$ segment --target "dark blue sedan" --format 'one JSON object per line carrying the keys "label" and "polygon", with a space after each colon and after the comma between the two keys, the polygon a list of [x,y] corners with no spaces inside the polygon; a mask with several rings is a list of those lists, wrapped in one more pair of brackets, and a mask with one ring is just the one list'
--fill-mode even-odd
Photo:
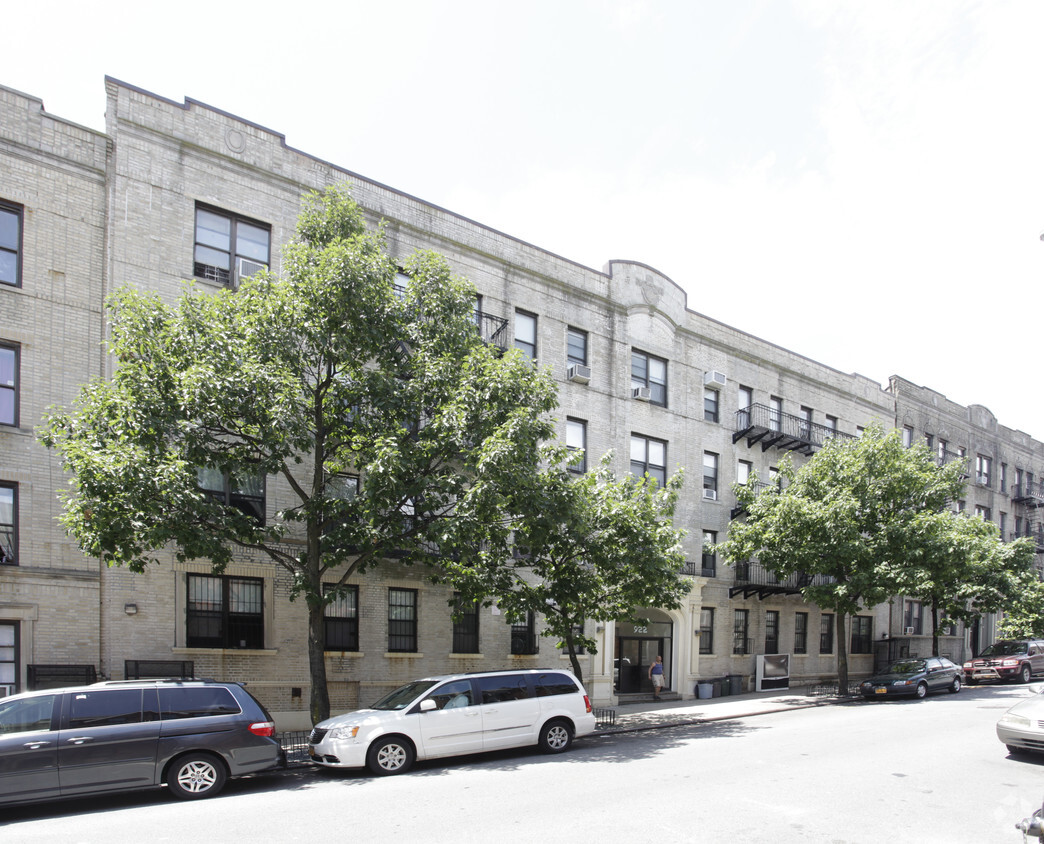
{"label": "dark blue sedan", "polygon": [[930,693],[945,691],[956,693],[960,691],[962,683],[962,669],[944,657],[912,657],[895,661],[883,671],[874,675],[861,683],[858,689],[866,700],[902,696],[910,696],[922,699]]}

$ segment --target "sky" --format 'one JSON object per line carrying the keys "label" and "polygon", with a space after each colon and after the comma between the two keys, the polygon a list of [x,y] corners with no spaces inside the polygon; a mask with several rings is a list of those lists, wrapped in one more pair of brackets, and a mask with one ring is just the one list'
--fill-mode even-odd
{"label": "sky", "polygon": [[526,4],[480,0],[366,0],[147,4],[111,0],[102,6],[39,0],[6,8],[0,84],[40,98],[48,113],[103,131],[106,74],[177,102],[189,97],[284,134],[288,145],[597,270],[614,258],[652,265],[686,290],[689,308],[845,372],[857,372],[883,384],[894,374],[936,390],[962,405],[983,404],[1005,425],[1044,439],[1044,346],[1040,324],[1044,267],[1044,2],[720,0],[530,0]]}

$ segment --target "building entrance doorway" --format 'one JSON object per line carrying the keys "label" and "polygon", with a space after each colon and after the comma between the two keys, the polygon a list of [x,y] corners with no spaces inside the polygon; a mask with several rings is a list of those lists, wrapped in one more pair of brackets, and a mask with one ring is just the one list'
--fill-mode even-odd
{"label": "building entrance doorway", "polygon": [[663,657],[664,678],[667,689],[672,687],[671,670],[672,624],[668,622],[651,622],[641,625],[635,625],[630,622],[618,622],[615,649],[615,666],[614,689],[617,694],[652,693],[653,687],[649,675],[649,669],[658,655]]}

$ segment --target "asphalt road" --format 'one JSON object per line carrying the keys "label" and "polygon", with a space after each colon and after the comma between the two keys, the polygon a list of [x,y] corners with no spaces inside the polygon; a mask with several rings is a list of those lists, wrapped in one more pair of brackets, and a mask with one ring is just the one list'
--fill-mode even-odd
{"label": "asphalt road", "polygon": [[1020,842],[1014,824],[1044,800],[1044,758],[1010,757],[995,736],[993,725],[1006,708],[1030,692],[1024,687],[979,687],[923,701],[854,703],[720,722],[580,740],[565,756],[547,757],[533,751],[501,752],[421,765],[405,777],[375,778],[361,772],[324,773],[303,769],[233,781],[221,797],[195,803],[179,803],[160,791],[1,810],[0,840],[15,842],[215,842],[222,841],[483,842],[574,842],[638,840],[664,842]]}

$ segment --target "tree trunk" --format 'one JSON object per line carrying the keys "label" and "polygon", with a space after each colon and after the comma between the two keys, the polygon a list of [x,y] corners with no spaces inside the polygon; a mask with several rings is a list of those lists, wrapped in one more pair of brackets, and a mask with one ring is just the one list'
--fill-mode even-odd
{"label": "tree trunk", "polygon": [[310,715],[313,725],[328,718],[330,714],[330,703],[325,662],[325,616],[324,607],[321,600],[313,600],[309,598],[308,603],[308,652],[310,676]]}
{"label": "tree trunk", "polygon": [[838,686],[839,694],[847,694],[849,678],[848,675],[848,658],[846,638],[845,612],[836,612],[837,626],[838,658]]}
{"label": "tree trunk", "polygon": [[938,611],[937,606],[933,603],[931,609],[932,631],[932,656],[939,657]]}
{"label": "tree trunk", "polygon": [[582,670],[574,646],[572,630],[570,626],[566,632],[565,641],[573,671],[578,681],[582,682]]}

